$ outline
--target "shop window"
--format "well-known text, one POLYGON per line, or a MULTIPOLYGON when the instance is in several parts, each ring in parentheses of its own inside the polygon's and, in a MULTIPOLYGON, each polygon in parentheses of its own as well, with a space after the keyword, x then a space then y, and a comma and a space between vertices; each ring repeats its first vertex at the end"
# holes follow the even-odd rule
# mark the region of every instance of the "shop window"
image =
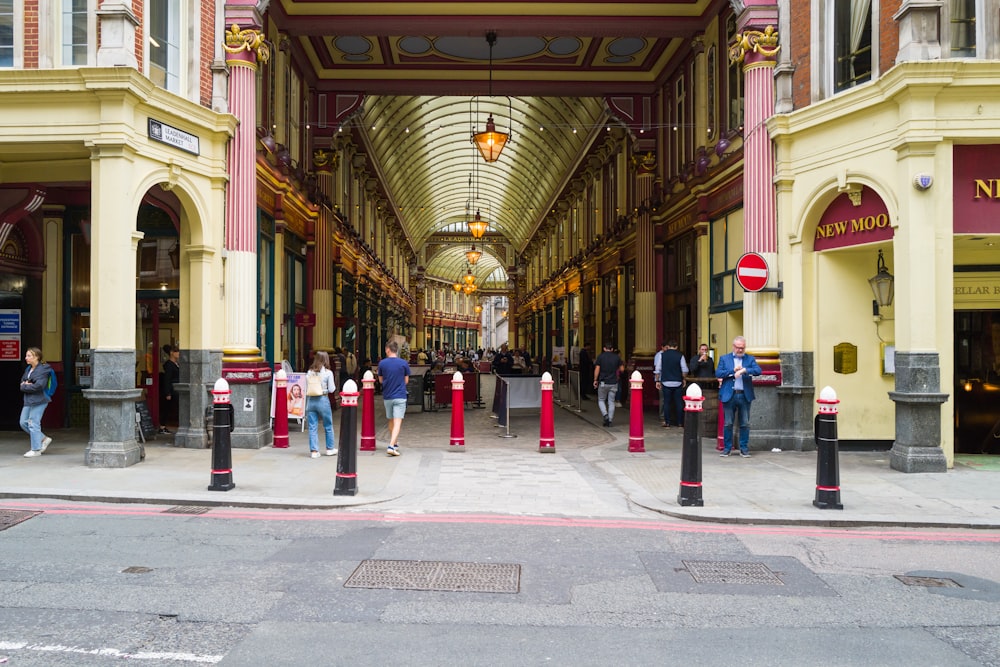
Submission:
POLYGON ((743 218, 742 209, 711 221, 709 238, 710 248, 710 313, 714 313, 741 308, 743 293, 735 277, 735 265, 742 253, 743 245, 743 236, 742 232, 743 218))
POLYGON ((147 22, 148 30, 148 76, 153 83, 173 93, 181 93, 181 44, 180 40, 181 28, 181 4, 175 0, 150 0, 148 4, 147 22))
POLYGON ((62 0, 61 36, 62 62, 63 66, 82 66, 87 65, 88 59, 89 34, 88 27, 88 13, 90 0, 62 0))
POLYGON ((9 68, 14 66, 14 45, 15 25, 14 4, 13 0, 0 0, 0 67, 5 67, 9 68))
POLYGON ((833 56, 834 88, 835 92, 841 92, 857 85, 871 80, 873 57, 872 27, 874 14, 872 0, 833 0, 833 7, 833 56))

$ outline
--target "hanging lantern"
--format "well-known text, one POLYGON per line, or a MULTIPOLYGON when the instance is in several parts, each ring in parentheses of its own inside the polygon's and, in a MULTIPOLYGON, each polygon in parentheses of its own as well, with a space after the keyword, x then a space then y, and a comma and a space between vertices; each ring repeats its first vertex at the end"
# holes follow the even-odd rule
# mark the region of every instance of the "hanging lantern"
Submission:
POLYGON ((470 250, 466 251, 465 255, 469 264, 473 266, 478 262, 482 255, 482 252, 476 250, 475 245, 472 245, 470 250))
POLYGON ((467 223, 471 234, 474 239, 478 240, 482 238, 488 229, 488 222, 482 219, 479 210, 477 210, 473 219, 467 223))

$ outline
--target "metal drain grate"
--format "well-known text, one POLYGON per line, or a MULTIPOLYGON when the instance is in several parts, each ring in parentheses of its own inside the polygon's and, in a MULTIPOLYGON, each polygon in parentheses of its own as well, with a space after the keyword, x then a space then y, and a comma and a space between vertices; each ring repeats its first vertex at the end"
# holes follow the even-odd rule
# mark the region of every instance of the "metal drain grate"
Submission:
POLYGON ((4 530, 10 527, 27 520, 41 513, 41 511, 19 510, 10 510, 4 509, 0 511, 0 530, 4 530))
POLYGON ((515 564, 389 560, 364 560, 345 582, 344 587, 383 589, 499 593, 519 593, 520 566, 515 564))
POLYGON ((892 576, 904 584, 910 586, 935 587, 943 587, 962 588, 961 584, 949 578, 942 578, 919 576, 897 575, 892 576))
POLYGON ((683 565, 697 583, 713 583, 759 585, 784 585, 780 578, 763 563, 749 562, 707 561, 682 561, 683 565))
POLYGON ((168 513, 190 515, 199 515, 207 513, 210 509, 209 507, 199 506, 175 506, 163 511, 162 513, 168 513))

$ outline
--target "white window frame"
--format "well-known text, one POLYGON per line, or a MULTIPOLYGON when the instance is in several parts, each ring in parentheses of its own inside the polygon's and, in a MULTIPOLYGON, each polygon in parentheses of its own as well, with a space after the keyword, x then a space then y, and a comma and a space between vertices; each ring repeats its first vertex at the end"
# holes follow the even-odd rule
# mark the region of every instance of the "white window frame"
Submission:
POLYGON ((168 33, 175 27, 169 24, 170 19, 176 19, 176 43, 168 42, 167 48, 173 45, 176 49, 176 60, 175 71, 171 71, 171 64, 169 52, 166 73, 166 78, 161 87, 175 94, 183 95, 186 89, 187 73, 183 63, 189 62, 190 49, 183 26, 190 25, 189 3, 172 0, 146 0, 144 21, 143 70, 148 79, 154 80, 152 74, 151 47, 153 38, 150 31, 151 21, 150 11, 154 2, 161 2, 166 5, 171 15, 168 20, 168 33))
POLYGON ((66 60, 65 55, 65 47, 64 20, 68 5, 72 3, 72 0, 51 0, 58 3, 54 14, 56 18, 55 23, 55 37, 52 47, 52 61, 62 67, 96 66, 97 44, 97 0, 87 0, 86 6, 87 38, 87 51, 86 62, 82 64, 75 64, 66 60))
POLYGON ((1000 16, 1000 0, 976 0, 974 9, 976 26, 975 33, 975 54, 971 56, 953 56, 951 41, 951 4, 950 0, 943 0, 940 16, 941 50, 941 58, 970 59, 995 59, 1000 57, 1000 45, 994 44, 995 40, 988 39, 987 35, 995 35, 998 28, 998 16, 1000 16))
POLYGON ((834 39, 836 0, 813 0, 813 11, 811 15, 811 37, 810 51, 813 55, 813 66, 811 70, 811 97, 814 102, 844 93, 877 80, 880 75, 880 21, 881 9, 879 0, 871 0, 872 25, 871 38, 871 75, 870 80, 837 92, 836 87, 836 57, 834 39))
MULTIPOLYGON (((24 42, 23 38, 24 30, 24 4, 23 0, 14 0, 13 4, 12 37, 12 63, 9 69, 20 69, 24 67, 24 42)), ((7 67, 0 67, 0 69, 8 69, 7 67)))

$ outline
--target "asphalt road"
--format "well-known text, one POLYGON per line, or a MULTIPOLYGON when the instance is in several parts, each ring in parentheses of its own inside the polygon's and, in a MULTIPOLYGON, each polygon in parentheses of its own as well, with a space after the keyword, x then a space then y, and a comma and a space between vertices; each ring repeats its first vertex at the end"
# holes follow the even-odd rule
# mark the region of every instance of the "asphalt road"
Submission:
POLYGON ((296 511, 213 508, 202 514, 176 514, 162 507, 6 500, 0 510, 39 513, 0 532, 0 662, 17 666, 190 665, 878 665, 1000 665, 1000 533, 993 531, 822 528, 685 523, 664 518, 575 518, 370 511, 296 511))

